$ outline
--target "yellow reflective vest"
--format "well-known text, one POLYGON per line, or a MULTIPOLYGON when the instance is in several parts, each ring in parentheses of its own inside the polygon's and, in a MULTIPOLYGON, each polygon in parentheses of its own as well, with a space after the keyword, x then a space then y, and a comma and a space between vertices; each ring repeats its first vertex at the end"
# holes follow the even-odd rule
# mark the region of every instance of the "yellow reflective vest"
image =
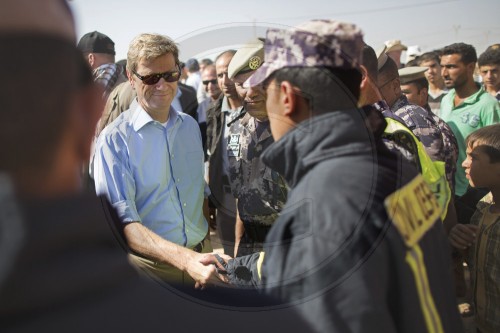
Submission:
POLYGON ((417 149, 418 156, 416 156, 420 169, 422 175, 425 181, 429 186, 434 194, 441 208, 441 214, 440 214, 442 221, 446 217, 449 203, 451 198, 451 190, 446 178, 445 167, 445 162, 441 161, 432 161, 428 154, 426 153, 425 148, 419 139, 405 126, 396 120, 389 118, 384 118, 387 122, 387 126, 384 131, 384 134, 393 135, 397 135, 398 132, 403 132, 409 135, 413 140, 417 149))

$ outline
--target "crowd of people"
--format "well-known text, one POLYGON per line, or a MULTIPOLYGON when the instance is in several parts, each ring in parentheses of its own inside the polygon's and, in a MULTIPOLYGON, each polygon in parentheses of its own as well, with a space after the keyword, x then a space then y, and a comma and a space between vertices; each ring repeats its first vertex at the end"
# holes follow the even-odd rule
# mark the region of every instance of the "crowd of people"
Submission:
POLYGON ((500 332, 500 205, 496 203, 500 195, 500 44, 493 44, 478 57, 474 46, 458 42, 424 54, 414 47, 406 64, 401 63, 401 52, 410 50, 398 40, 389 40, 382 47, 366 45, 359 26, 333 20, 311 20, 289 29, 268 28, 266 35, 246 42, 239 50, 227 49, 212 59, 180 59, 179 45, 163 34, 141 33, 130 42, 126 60, 116 63, 113 39, 99 31, 88 32, 76 43, 73 17, 65 0, 41 0, 25 11, 27 0, 6 0, 0 7, 0 39, 8 52, 0 53, 8 80, 1 86, 3 149, 0 167, 2 217, 0 223, 0 331, 96 331, 169 328, 184 331, 221 329, 206 324, 219 316, 224 324, 243 332, 261 329, 328 332, 465 332, 461 316, 474 316, 476 332, 500 332), (214 252, 209 231, 215 230, 224 252, 214 252), (469 309, 459 311, 458 303, 470 303, 469 309), (37 15, 43 7, 48 16, 37 15))

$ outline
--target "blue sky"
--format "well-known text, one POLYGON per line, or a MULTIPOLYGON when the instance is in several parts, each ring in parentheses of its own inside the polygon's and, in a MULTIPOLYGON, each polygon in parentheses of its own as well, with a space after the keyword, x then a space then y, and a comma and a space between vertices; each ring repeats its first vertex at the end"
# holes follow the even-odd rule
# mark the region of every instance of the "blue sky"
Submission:
POLYGON ((255 35, 263 36, 267 27, 283 27, 295 25, 307 20, 317 18, 327 18, 356 23, 364 31, 365 41, 376 49, 389 39, 400 39, 406 45, 419 45, 423 52, 461 41, 474 45, 479 55, 489 44, 500 43, 500 0, 377 0, 344 1, 332 0, 256 0, 252 1, 194 0, 183 1, 159 0, 72 0, 70 3, 76 18, 78 39, 87 32, 97 30, 108 35, 116 43, 117 60, 125 58, 129 42, 138 34, 144 32, 153 32, 168 35, 180 44, 181 60, 185 60, 190 57, 212 56, 219 51, 245 42, 255 35))

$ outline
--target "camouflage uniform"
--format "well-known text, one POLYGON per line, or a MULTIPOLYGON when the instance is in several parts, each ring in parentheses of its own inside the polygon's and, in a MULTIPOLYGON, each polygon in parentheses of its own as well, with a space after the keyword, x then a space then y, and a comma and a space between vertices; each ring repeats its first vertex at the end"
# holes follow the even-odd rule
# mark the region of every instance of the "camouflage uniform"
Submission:
POLYGON ((458 145, 456 139, 449 126, 442 120, 431 112, 419 106, 411 104, 407 100, 406 96, 402 95, 397 100, 391 108, 391 111, 401 118, 410 129, 420 140, 425 147, 426 151, 433 161, 437 160, 445 162, 446 170, 446 176, 451 188, 454 189, 454 177, 456 169, 456 163, 458 156, 458 145))
POLYGON ((260 158, 261 153, 274 142, 269 127, 269 122, 261 123, 260 126, 266 126, 257 138, 256 119, 247 114, 242 119, 232 124, 227 148, 229 164, 229 176, 232 193, 238 200, 238 207, 239 215, 245 227, 245 232, 239 245, 238 256, 261 251, 266 235, 285 203, 287 196, 287 188, 284 179, 276 172, 264 165, 260 158))

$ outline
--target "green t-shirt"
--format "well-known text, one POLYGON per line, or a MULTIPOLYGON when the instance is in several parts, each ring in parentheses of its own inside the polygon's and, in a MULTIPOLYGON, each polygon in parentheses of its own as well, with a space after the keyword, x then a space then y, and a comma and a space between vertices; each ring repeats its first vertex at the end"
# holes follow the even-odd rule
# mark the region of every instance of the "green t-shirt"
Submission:
POLYGON ((454 107, 454 100, 456 93, 454 88, 442 99, 440 110, 441 118, 448 123, 455 135, 458 143, 459 151, 455 179, 456 183, 455 190, 455 195, 462 196, 466 191, 469 183, 465 176, 465 172, 462 166, 462 164, 466 157, 466 151, 465 140, 468 135, 478 129, 492 124, 500 122, 500 105, 496 99, 485 91, 482 86, 478 91, 464 100, 464 102, 458 106, 454 107))

